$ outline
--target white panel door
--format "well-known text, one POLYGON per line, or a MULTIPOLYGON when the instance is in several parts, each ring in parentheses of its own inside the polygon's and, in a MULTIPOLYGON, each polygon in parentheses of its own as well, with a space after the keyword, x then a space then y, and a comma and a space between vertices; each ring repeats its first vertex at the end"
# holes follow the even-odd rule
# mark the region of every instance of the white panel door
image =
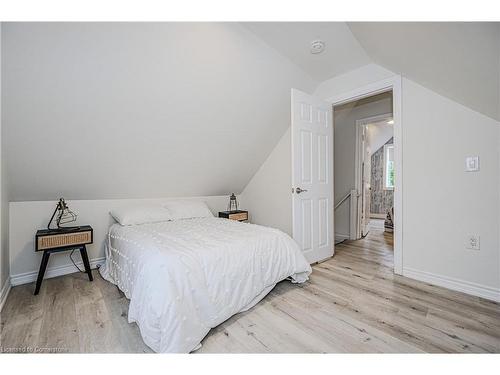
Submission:
POLYGON ((333 218, 334 205, 333 200, 333 133, 332 106, 312 96, 292 88, 291 101, 292 154, 293 237, 301 248, 307 260, 311 263, 317 262, 332 256, 334 251, 333 231, 334 227, 333 218))

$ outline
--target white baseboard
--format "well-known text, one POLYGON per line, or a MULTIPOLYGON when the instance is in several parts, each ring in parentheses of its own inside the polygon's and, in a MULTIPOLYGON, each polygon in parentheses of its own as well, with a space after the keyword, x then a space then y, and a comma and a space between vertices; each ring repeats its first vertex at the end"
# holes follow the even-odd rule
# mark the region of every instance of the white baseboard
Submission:
POLYGON ((500 302, 500 289, 495 288, 471 282, 449 277, 409 268, 403 268, 403 276, 438 286, 476 296, 497 302, 500 302))
POLYGON ((345 240, 351 239, 350 238, 350 236, 348 235, 341 234, 335 233, 335 244, 337 244, 345 240))
POLYGON ((4 285, 0 291, 0 312, 1 312, 6 301, 9 293, 11 289, 11 284, 10 279, 8 276, 4 285))
MULTIPOLYGON (((66 265, 48 268, 47 269, 44 276, 44 279, 51 278, 68 274, 74 273, 78 271, 72 263, 66 265)), ((11 275, 10 280, 10 285, 15 286, 30 283, 36 281, 38 273, 38 270, 29 272, 15 275, 11 275)), ((101 257, 90 260, 90 265, 92 269, 96 268, 98 264, 104 263, 106 257, 101 257)), ((82 261, 75 263, 82 269, 84 268, 82 261)))

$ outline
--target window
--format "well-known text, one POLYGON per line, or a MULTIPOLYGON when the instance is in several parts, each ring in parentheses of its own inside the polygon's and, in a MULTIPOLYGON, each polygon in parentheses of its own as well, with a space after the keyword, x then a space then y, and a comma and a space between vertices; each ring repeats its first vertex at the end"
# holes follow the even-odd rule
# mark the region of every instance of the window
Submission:
POLYGON ((384 189, 389 190, 394 190, 394 144, 386 144, 384 147, 384 171, 383 175, 384 183, 384 189))

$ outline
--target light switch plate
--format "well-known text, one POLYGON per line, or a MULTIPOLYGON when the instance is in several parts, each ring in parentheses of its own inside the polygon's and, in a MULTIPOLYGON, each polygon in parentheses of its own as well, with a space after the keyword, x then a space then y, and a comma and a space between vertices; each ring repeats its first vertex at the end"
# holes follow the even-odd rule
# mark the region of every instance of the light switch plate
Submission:
POLYGON ((468 235, 466 239, 466 247, 467 249, 476 250, 480 250, 480 238, 478 235, 470 234, 472 235, 468 235))
POLYGON ((465 171, 470 172, 474 172, 479 171, 479 157, 477 156, 468 156, 470 157, 466 157, 466 160, 465 171))

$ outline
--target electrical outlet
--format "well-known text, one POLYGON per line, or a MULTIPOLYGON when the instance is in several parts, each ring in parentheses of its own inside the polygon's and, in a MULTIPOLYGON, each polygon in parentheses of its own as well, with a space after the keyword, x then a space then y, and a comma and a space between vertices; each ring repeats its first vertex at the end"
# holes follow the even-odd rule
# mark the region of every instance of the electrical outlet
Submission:
POLYGON ((466 243, 466 247, 467 249, 476 250, 480 250, 480 237, 477 235, 469 235, 467 238, 466 243))

